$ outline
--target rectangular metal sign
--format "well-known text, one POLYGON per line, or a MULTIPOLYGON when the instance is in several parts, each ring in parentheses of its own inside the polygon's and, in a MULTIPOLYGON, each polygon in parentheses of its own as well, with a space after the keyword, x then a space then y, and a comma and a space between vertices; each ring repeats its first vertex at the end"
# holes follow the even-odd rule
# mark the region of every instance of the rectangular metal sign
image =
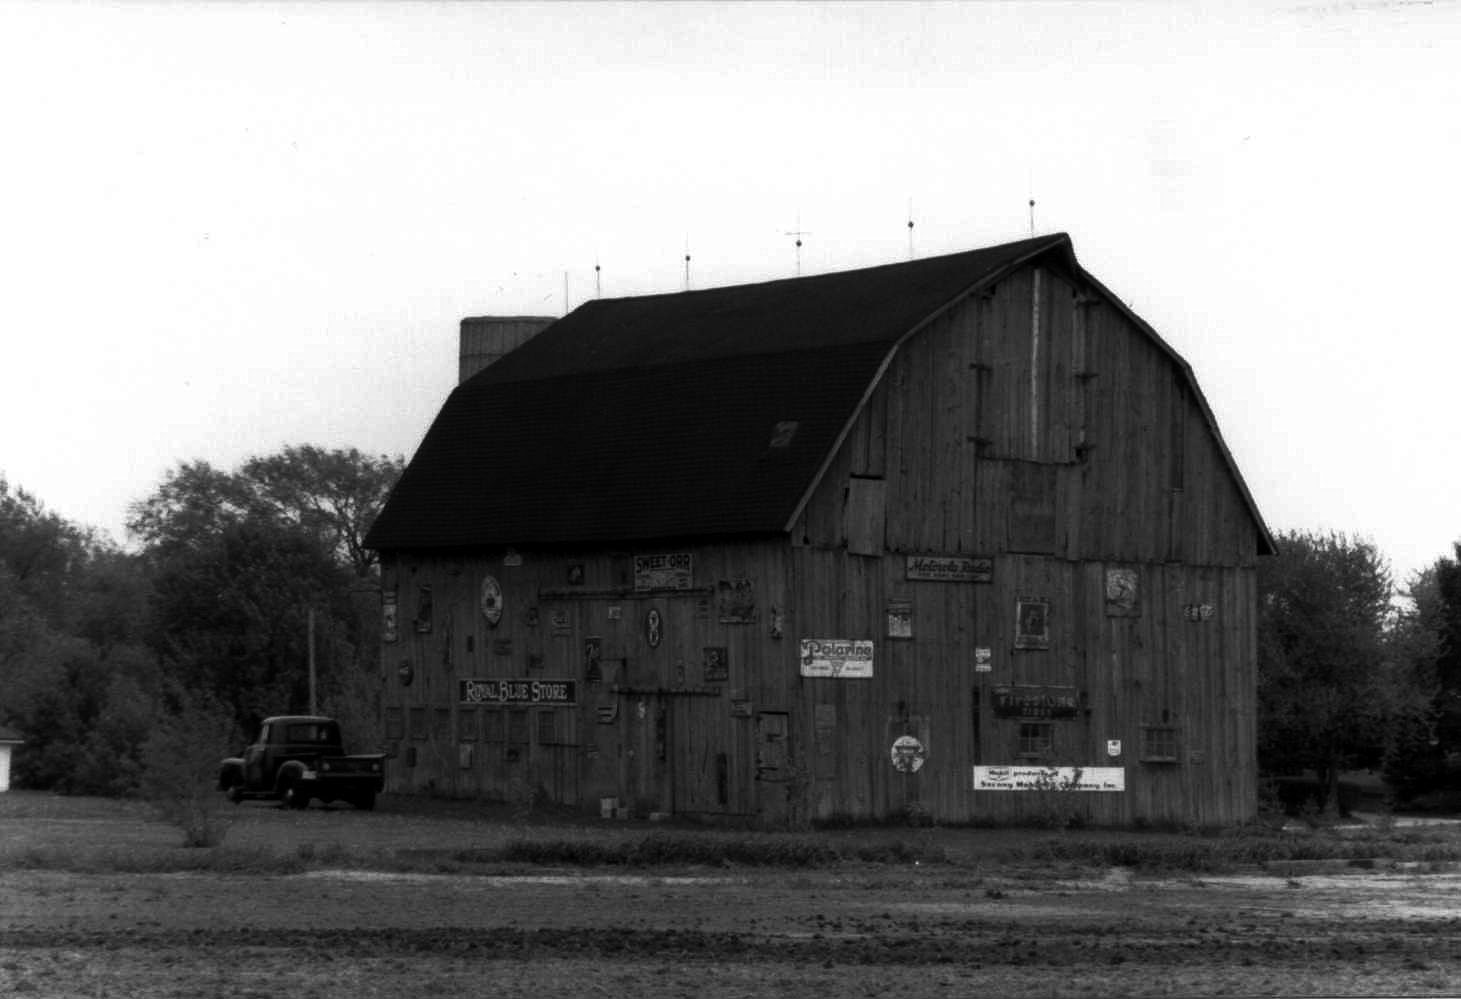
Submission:
POLYGON ((634 556, 634 587, 636 591, 643 591, 667 589, 674 590, 687 590, 693 587, 693 553, 666 553, 634 556))
POLYGON ((801 639, 800 644, 800 675, 804 677, 869 678, 873 676, 873 641, 867 640, 818 639, 801 639))
POLYGON ((464 704, 493 704, 571 706, 577 704, 576 691, 577 681, 572 679, 459 679, 459 701, 464 704))
POLYGON ((1084 791, 1125 792, 1125 767, 1090 767, 1018 765, 1014 766, 973 766, 973 790, 1042 791, 1084 791))
POLYGON ((993 569, 992 558, 943 555, 908 555, 905 564, 905 576, 906 580, 969 582, 987 583, 992 581, 993 569))
POLYGON ((992 704, 994 716, 1002 718, 1043 719, 1076 717, 1079 710, 1079 694, 1075 687, 1063 686, 1011 685, 1003 684, 994 688, 992 704))

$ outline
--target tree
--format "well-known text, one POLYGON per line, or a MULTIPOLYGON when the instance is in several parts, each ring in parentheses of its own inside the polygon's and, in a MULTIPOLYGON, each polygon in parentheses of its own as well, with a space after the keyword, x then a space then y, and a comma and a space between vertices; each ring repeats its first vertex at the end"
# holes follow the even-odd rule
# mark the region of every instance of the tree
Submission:
POLYGON ((125 794, 134 784, 144 720, 152 711, 151 691, 157 686, 155 663, 137 643, 147 595, 134 558, 49 511, 27 491, 13 490, 0 478, 0 723, 18 728, 27 739, 15 762, 15 783, 77 793, 125 794))
POLYGON ((270 520, 290 525, 320 541, 361 579, 368 578, 376 562, 375 554, 363 546, 364 537, 405 466, 402 457, 366 456, 355 448, 329 450, 310 445, 290 446, 275 454, 250 458, 235 472, 223 472, 202 461, 180 463, 149 498, 134 505, 128 529, 151 549, 170 549, 199 543, 244 520, 270 520))
POLYGON ((353 568, 358 578, 367 578, 378 560, 374 552, 364 547, 364 537, 403 470, 404 462, 400 457, 367 456, 355 449, 328 450, 308 445, 285 448, 280 454, 248 460, 240 474, 255 485, 257 496, 280 514, 316 536, 330 541, 337 555, 353 568))
POLYGON ((1312 769, 1328 791, 1328 806, 1337 808, 1339 773, 1355 765, 1378 765, 1384 754, 1388 726, 1400 703, 1397 672, 1386 642, 1392 587, 1388 565, 1370 541, 1333 533, 1294 532, 1278 537, 1278 554, 1259 563, 1259 761, 1264 772, 1279 774, 1312 769))
POLYGON ((1409 799, 1431 791, 1461 787, 1461 542, 1454 546, 1455 557, 1441 557, 1413 577, 1407 591, 1410 606, 1402 616, 1399 630, 1405 640, 1405 657, 1426 693, 1424 704, 1398 727, 1396 747, 1386 771, 1401 798, 1409 799))
POLYGON ((399 475, 402 460, 367 456, 358 451, 296 446, 273 455, 251 458, 234 472, 222 472, 203 462, 181 463, 150 497, 134 506, 129 527, 141 541, 157 594, 152 606, 150 639, 175 676, 221 700, 245 729, 270 713, 308 710, 309 617, 315 615, 319 702, 343 714, 370 714, 373 697, 365 675, 378 680, 375 652, 379 621, 377 591, 375 556, 363 547, 364 535, 399 475))

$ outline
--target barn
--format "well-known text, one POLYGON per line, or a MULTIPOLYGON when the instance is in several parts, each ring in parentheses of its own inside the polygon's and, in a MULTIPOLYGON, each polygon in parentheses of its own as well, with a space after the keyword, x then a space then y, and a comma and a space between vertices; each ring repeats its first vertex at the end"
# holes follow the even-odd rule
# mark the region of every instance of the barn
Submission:
POLYGON ((1256 814, 1256 562, 1275 546, 1186 361, 1077 262, 1070 237, 1057 234, 916 261, 756 284, 588 302, 559 320, 463 320, 463 379, 447 399, 367 538, 382 558, 386 735, 394 757, 388 789, 510 800, 525 796, 611 814, 671 814, 769 824, 871 820, 911 815, 947 822, 1028 822, 1058 809, 1091 823, 1236 823, 1256 814))

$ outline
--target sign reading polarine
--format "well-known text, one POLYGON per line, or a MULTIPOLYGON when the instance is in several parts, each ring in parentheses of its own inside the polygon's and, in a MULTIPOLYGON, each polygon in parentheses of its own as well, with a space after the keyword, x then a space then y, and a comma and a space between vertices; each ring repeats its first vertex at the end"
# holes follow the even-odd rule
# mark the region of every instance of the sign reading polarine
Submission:
POLYGON ((801 639, 800 644, 800 675, 804 677, 869 678, 873 676, 873 641, 867 640, 820 639, 801 639))

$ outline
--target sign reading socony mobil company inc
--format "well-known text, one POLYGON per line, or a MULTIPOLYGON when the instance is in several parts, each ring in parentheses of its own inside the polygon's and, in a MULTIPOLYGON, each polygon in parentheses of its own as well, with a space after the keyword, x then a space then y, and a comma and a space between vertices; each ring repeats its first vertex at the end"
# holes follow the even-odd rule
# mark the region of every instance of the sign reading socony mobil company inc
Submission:
POLYGON ((980 791, 1000 790, 1019 791, 1097 791, 1120 792, 1125 790, 1125 767, 1089 767, 1016 765, 1012 766, 973 766, 973 789, 980 791))
POLYGON ((871 678, 873 674, 873 642, 869 640, 821 639, 801 639, 800 644, 800 675, 804 677, 857 678, 871 678))

